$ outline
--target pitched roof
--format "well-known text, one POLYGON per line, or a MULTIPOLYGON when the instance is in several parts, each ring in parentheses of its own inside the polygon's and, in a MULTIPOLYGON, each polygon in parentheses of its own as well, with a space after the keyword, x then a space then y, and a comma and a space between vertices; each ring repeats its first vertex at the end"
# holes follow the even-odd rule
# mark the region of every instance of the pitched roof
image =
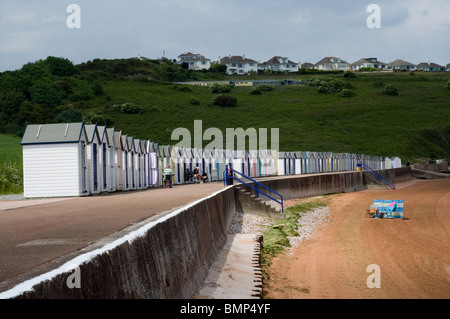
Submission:
POLYGON ((315 66, 317 66, 323 64, 329 64, 340 63, 344 63, 349 64, 345 61, 340 59, 341 58, 333 57, 325 57, 315 64, 315 66))
POLYGON ((443 68, 445 67, 440 65, 439 65, 435 63, 425 62, 423 62, 417 65, 417 67, 418 69, 429 68, 429 67, 438 69, 443 68))
POLYGON ((227 56, 229 57, 224 57, 220 59, 220 63, 224 64, 235 63, 257 63, 255 60, 249 59, 242 56, 227 56))
POLYGON ((389 63, 388 64, 389 67, 398 66, 415 66, 414 64, 401 59, 398 59, 394 61, 389 63))
POLYGON ((84 129, 84 122, 80 123, 71 123, 53 124, 31 125, 27 125, 24 133, 22 138, 21 145, 40 144, 67 143, 77 143, 81 140, 81 135, 84 129))
MULTIPOLYGON (((279 56, 274 56, 274 57, 263 63, 260 65, 266 65, 279 64, 283 63, 279 60, 283 58, 284 57, 279 56)), ((288 59, 287 63, 290 64, 299 64, 288 59)))

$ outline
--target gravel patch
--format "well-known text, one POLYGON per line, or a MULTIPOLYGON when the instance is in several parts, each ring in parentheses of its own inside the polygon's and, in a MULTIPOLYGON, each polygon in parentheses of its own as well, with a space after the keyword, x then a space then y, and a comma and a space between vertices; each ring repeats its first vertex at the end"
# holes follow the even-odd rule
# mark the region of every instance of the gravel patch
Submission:
POLYGON ((230 226, 228 230, 228 234, 256 234, 261 235, 267 228, 263 226, 265 225, 267 226, 272 224, 272 220, 269 218, 259 216, 251 214, 247 214, 236 212, 233 217, 230 226))
POLYGON ((2 195, 0 196, 0 200, 11 201, 22 200, 26 200, 23 193, 21 194, 16 194, 2 195))
MULTIPOLYGON (((330 217, 330 211, 328 207, 322 207, 302 214, 298 220, 299 226, 297 230, 299 235, 294 237, 288 237, 292 249, 295 246, 300 242, 310 239, 313 234, 314 229, 320 224, 326 222, 330 222, 329 215, 330 217)), ((233 217, 227 234, 235 234, 239 233, 248 234, 261 234, 268 228, 264 227, 272 225, 272 219, 255 215, 236 212, 233 217)))
POLYGON ((329 207, 321 207, 307 212, 302 214, 298 221, 299 225, 300 225, 297 229, 299 236, 291 237, 287 237, 291 245, 291 248, 295 246, 300 242, 310 239, 313 234, 315 228, 320 224, 326 222, 330 222, 329 215, 330 217, 330 212, 329 207))

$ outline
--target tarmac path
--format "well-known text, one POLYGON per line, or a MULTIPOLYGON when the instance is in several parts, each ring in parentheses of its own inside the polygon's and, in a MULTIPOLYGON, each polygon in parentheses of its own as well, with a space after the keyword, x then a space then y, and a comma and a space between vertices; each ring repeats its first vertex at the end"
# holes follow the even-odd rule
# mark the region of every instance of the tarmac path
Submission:
POLYGON ((315 232, 312 238, 297 245, 289 253, 277 256, 269 269, 270 282, 265 287, 265 298, 281 299, 450 299, 450 180, 436 180, 430 181, 412 180, 398 185, 396 190, 384 190, 370 189, 353 193, 331 195, 330 210, 330 222, 321 224, 315 232), (383 220, 366 217, 366 211, 375 199, 404 199, 404 220, 383 220), (380 288, 368 288, 376 282, 380 283, 380 288), (368 266, 378 264, 379 270, 375 271, 368 266))
POLYGON ((223 182, 213 183, 192 184, 176 186, 172 189, 157 188, 144 190, 112 193, 95 196, 57 199, 14 201, 0 201, 0 292, 9 289, 13 282, 19 282, 29 277, 34 276, 48 270, 43 266, 55 267, 55 261, 62 256, 75 255, 79 250, 108 236, 151 217, 188 204, 206 197, 224 188, 223 182))

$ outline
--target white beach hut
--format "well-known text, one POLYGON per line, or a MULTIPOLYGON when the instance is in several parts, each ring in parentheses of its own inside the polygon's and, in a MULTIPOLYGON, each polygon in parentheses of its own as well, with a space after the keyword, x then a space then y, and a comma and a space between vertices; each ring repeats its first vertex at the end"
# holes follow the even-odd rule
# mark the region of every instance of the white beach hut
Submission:
POLYGON ((124 174, 123 163, 124 155, 123 157, 124 149, 122 136, 120 131, 116 132, 115 130, 114 135, 114 171, 115 189, 118 190, 123 190, 124 186, 124 174))
POLYGON ((23 163, 24 197, 51 197, 82 196, 89 195, 86 163, 87 165, 87 138, 84 123, 67 123, 63 124, 55 124, 27 125, 24 132, 21 142, 23 150, 23 163))
POLYGON ((115 174, 116 173, 115 168, 115 135, 114 128, 107 128, 108 148, 107 152, 108 154, 108 166, 109 164, 107 180, 108 186, 108 191, 113 193, 116 189, 115 174))
POLYGON ((88 183, 88 188, 91 194, 96 194, 100 193, 101 189, 101 167, 99 159, 100 158, 101 146, 102 143, 98 132, 97 125, 90 124, 92 125, 85 125, 87 135, 88 139, 87 156, 88 183))

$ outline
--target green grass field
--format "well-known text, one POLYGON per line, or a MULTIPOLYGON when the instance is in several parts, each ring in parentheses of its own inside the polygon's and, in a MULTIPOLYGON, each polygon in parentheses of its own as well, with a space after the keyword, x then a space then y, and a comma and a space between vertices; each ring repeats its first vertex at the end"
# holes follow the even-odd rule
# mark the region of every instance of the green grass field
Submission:
MULTIPOLYGON (((318 94, 318 88, 305 85, 275 86, 273 91, 264 92, 260 95, 250 95, 250 87, 235 87, 229 94, 238 99, 237 107, 210 106, 210 102, 214 96, 207 87, 190 87, 192 92, 180 92, 169 85, 126 80, 112 80, 104 84, 104 92, 111 100, 103 106, 101 111, 113 120, 113 125, 116 129, 136 138, 150 139, 163 144, 175 144, 179 141, 171 141, 171 133, 175 128, 184 127, 193 132, 194 120, 203 120, 203 131, 211 127, 216 127, 225 132, 225 128, 279 128, 280 136, 280 151, 321 151, 344 152, 384 156, 399 156, 405 161, 420 158, 437 157, 446 158, 450 157, 449 137, 450 117, 450 90, 445 88, 450 74, 402 73, 390 73, 386 74, 359 74, 356 79, 344 79, 342 75, 332 76, 345 82, 345 86, 357 94, 349 98, 341 97, 339 93, 318 94), (113 104, 131 103, 144 109, 143 114, 123 114, 114 110, 113 104), (386 96, 379 92, 389 83, 399 90, 399 96, 386 96), (200 105, 190 105, 189 101, 193 96, 200 100, 200 105)), ((283 78, 306 79, 312 78, 307 76, 287 77, 283 78)), ((92 111, 100 110, 97 105, 92 111)), ((204 146, 210 142, 204 140, 204 146)), ((331 77, 324 74, 323 78, 331 77)))
POLYGON ((0 195, 23 192, 23 177, 22 152, 22 148, 20 144, 21 139, 15 136, 5 135, 0 135, 0 195))
POLYGON ((4 135, 0 134, 0 163, 22 163, 22 147, 20 144, 21 138, 16 136, 8 135, 4 135))

